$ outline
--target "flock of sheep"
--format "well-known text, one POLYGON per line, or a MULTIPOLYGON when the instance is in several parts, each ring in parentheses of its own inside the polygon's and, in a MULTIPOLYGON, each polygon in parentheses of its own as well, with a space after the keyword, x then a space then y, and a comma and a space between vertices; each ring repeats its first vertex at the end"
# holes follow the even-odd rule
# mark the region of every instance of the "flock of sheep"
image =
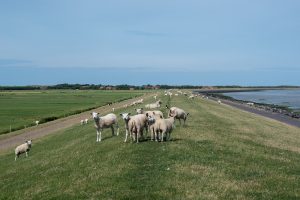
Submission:
MULTIPOLYGON (((121 113, 120 115, 125 123, 125 138, 124 142, 127 142, 129 136, 133 142, 134 141, 139 142, 141 138, 145 136, 144 131, 151 133, 151 140, 160 141, 164 141, 164 137, 166 140, 170 140, 170 136, 173 129, 174 129, 175 119, 178 119, 181 126, 181 119, 185 125, 188 114, 183 109, 176 107, 171 107, 165 106, 168 110, 168 118, 163 118, 163 113, 159 110, 154 109, 160 108, 162 103, 160 99, 155 102, 150 104, 146 104, 145 108, 150 110, 146 111, 142 108, 135 109, 136 113, 135 115, 131 115, 131 113, 121 113)), ((107 128, 111 128, 113 136, 115 132, 115 128, 117 128, 117 135, 119 135, 119 129, 117 117, 115 114, 111 113, 104 116, 99 116, 99 113, 93 112, 91 114, 95 122, 95 126, 97 134, 96 142, 100 142, 103 129, 107 128)), ((155 94, 154 98, 156 101, 157 97, 155 94)), ((142 102, 140 101, 136 101, 133 105, 137 104, 136 102, 142 102)))
MULTIPOLYGON (((161 100, 157 100, 157 94, 153 97, 156 101, 153 103, 145 105, 145 108, 150 109, 146 111, 142 108, 135 109, 136 114, 131 116, 131 113, 121 113, 120 115, 125 123, 125 138, 124 142, 127 142, 129 136, 132 141, 138 142, 145 136, 144 131, 151 133, 151 141, 160 141, 169 140, 172 132, 175 126, 175 119, 178 119, 181 126, 181 119, 185 125, 187 117, 189 114, 182 109, 177 107, 172 107, 170 108, 166 105, 168 112, 167 118, 164 118, 163 113, 159 110, 154 109, 160 108, 162 103, 161 100)), ((112 135, 115 135, 115 128, 117 129, 116 134, 118 137, 119 133, 119 129, 117 116, 113 113, 108 114, 104 116, 100 116, 99 113, 93 112, 91 114, 94 121, 97 134, 96 142, 100 142, 102 139, 102 130, 110 127, 112 131, 112 135)), ((15 148, 15 161, 21 154, 25 153, 27 158, 33 140, 29 140, 15 148)), ((130 104, 130 106, 138 105, 143 103, 143 98, 130 104)), ((88 118, 80 121, 81 125, 88 123, 88 118)), ((171 91, 165 94, 172 96, 171 91)), ((115 111, 114 107, 112 110, 115 111)))

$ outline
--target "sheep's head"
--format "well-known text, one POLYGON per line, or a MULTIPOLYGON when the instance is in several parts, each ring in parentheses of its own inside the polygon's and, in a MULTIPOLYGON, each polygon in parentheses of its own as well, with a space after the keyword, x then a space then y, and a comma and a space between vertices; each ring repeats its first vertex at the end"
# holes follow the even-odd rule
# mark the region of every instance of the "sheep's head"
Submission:
POLYGON ((123 119, 126 121, 128 121, 130 118, 130 114, 132 113, 121 113, 120 115, 122 118, 123 119))
POLYGON ((32 141, 33 140, 29 140, 25 142, 27 143, 29 147, 31 147, 32 141))
POLYGON ((150 125, 155 123, 155 119, 154 116, 146 115, 148 119, 148 122, 150 125))
POLYGON ((91 114, 93 118, 94 119, 98 119, 99 118, 98 114, 100 114, 96 112, 92 112, 91 114))
POLYGON ((142 114, 143 112, 143 108, 137 108, 139 109, 135 109, 137 114, 142 114))

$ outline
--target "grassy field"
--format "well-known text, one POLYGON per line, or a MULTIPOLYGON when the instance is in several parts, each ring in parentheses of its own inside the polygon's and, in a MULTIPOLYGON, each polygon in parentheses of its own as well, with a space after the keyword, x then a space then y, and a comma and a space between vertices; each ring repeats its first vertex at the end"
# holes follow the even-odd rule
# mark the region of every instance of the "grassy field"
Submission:
POLYGON ((139 91, 135 92, 129 91, 102 91, 90 90, 86 91, 78 90, 47 90, 43 91, 22 91, 0 92, 0 134, 10 132, 10 125, 13 130, 21 129, 25 126, 30 126, 35 125, 34 122, 38 120, 39 121, 44 122, 63 117, 107 104, 109 102, 114 102, 123 100, 143 94, 139 91))
MULTIPOLYGON (((183 97, 174 97, 169 103, 166 98, 162 97, 163 102, 182 107, 190 113, 186 127, 179 127, 178 122, 175 130, 171 136, 173 140, 162 143, 145 141, 138 144, 132 143, 124 143, 124 128, 121 122, 121 136, 111 136, 110 130, 104 131, 102 143, 96 143, 96 133, 92 124, 85 126, 77 126, 34 142, 32 149, 28 158, 22 157, 15 162, 13 151, 0 154, 0 199, 147 199, 289 199, 300 199, 300 133, 299 129, 257 116, 206 100, 197 99, 192 102, 183 97)), ((133 108, 125 110, 134 113, 133 108)))

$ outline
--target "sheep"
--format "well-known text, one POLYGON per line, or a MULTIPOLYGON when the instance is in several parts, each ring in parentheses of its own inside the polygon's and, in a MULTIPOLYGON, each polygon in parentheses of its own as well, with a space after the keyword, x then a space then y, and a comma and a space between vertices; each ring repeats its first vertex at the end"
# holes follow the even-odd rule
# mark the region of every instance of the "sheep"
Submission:
POLYGON ((84 124, 84 120, 80 120, 80 124, 83 125, 84 124))
POLYGON ((119 114, 121 115, 125 122, 125 126, 126 132, 124 143, 125 141, 126 143, 128 136, 129 133, 131 138, 136 139, 137 144, 139 141, 139 136, 142 136, 144 128, 147 128, 148 120, 148 115, 143 114, 139 114, 132 116, 130 116, 130 113, 123 113, 119 114))
POLYGON ((217 101, 220 105, 222 103, 220 99, 217 101))
POLYGON ((157 99, 157 95, 156 95, 154 96, 153 96, 155 100, 157 99))
POLYGON ((87 117, 84 121, 85 124, 88 124, 88 120, 87 117))
POLYGON ((166 108, 170 110, 169 111, 168 115, 169 117, 173 117, 179 120, 180 126, 181 124, 181 120, 182 118, 184 122, 184 126, 188 115, 190 114, 188 113, 187 113, 182 109, 175 107, 173 107, 169 108, 166 104, 166 108))
POLYGON ((193 94, 189 96, 188 99, 194 99, 195 96, 193 94))
POLYGON ((254 106, 254 103, 252 102, 247 102, 249 103, 245 103, 250 106, 254 106))
POLYGON ((35 121, 36 126, 40 125, 39 124, 39 121, 35 121))
POLYGON ((159 115, 163 116, 163 113, 159 110, 148 111, 144 111, 143 108, 139 108, 135 109, 137 114, 146 114, 152 116, 153 116, 153 112, 154 114, 155 115, 159 115))
POLYGON ((152 109, 155 108, 159 108, 160 107, 162 102, 159 100, 154 103, 150 104, 146 104, 145 107, 146 108, 152 109))
POLYGON ((116 115, 112 113, 106 115, 102 117, 98 117, 99 113, 93 112, 91 114, 95 122, 95 126, 97 133, 97 137, 96 142, 100 142, 101 141, 101 137, 102 131, 104 128, 111 128, 112 130, 112 135, 114 135, 114 126, 112 125, 116 125, 117 129, 117 137, 119 134, 119 128, 116 115))
POLYGON ((115 110, 114 106, 112 109, 112 112, 116 111, 115 110))
MULTIPOLYGON (((158 141, 159 135, 160 134, 161 134, 160 137, 162 143, 164 140, 164 135, 166 136, 166 140, 170 140, 170 136, 172 131, 174 128, 175 117, 172 116, 172 117, 165 119, 162 118, 162 116, 154 115, 156 116, 152 117, 150 116, 148 120, 152 127, 153 135, 155 134, 155 141, 158 141)), ((151 140, 153 139, 151 136, 151 140)))
POLYGON ((28 153, 30 150, 32 142, 32 140, 29 140, 25 142, 26 143, 20 145, 15 148, 15 162, 16 160, 20 155, 21 154, 26 153, 26 157, 28 157, 28 153))

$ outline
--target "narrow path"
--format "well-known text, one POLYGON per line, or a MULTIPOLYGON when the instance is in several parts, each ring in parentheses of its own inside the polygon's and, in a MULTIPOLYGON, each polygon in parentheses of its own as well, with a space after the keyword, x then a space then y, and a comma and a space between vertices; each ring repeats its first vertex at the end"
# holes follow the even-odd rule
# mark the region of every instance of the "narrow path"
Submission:
MULTIPOLYGON (((21 133, 17 135, 13 132, 6 136, 2 139, 0 139, 0 152, 11 148, 23 143, 29 139, 36 139, 56 132, 73 126, 80 123, 80 120, 87 118, 90 119, 90 113, 94 111, 101 113, 105 113, 112 112, 112 108, 118 109, 123 108, 125 104, 129 104, 138 99, 143 98, 148 98, 154 94, 150 93, 139 97, 127 100, 109 105, 104 106, 88 111, 78 114, 74 115, 64 118, 56 120, 40 125, 36 127, 31 127, 27 129, 18 131, 16 131, 21 133)), ((94 122, 89 122, 92 123, 94 122)))

